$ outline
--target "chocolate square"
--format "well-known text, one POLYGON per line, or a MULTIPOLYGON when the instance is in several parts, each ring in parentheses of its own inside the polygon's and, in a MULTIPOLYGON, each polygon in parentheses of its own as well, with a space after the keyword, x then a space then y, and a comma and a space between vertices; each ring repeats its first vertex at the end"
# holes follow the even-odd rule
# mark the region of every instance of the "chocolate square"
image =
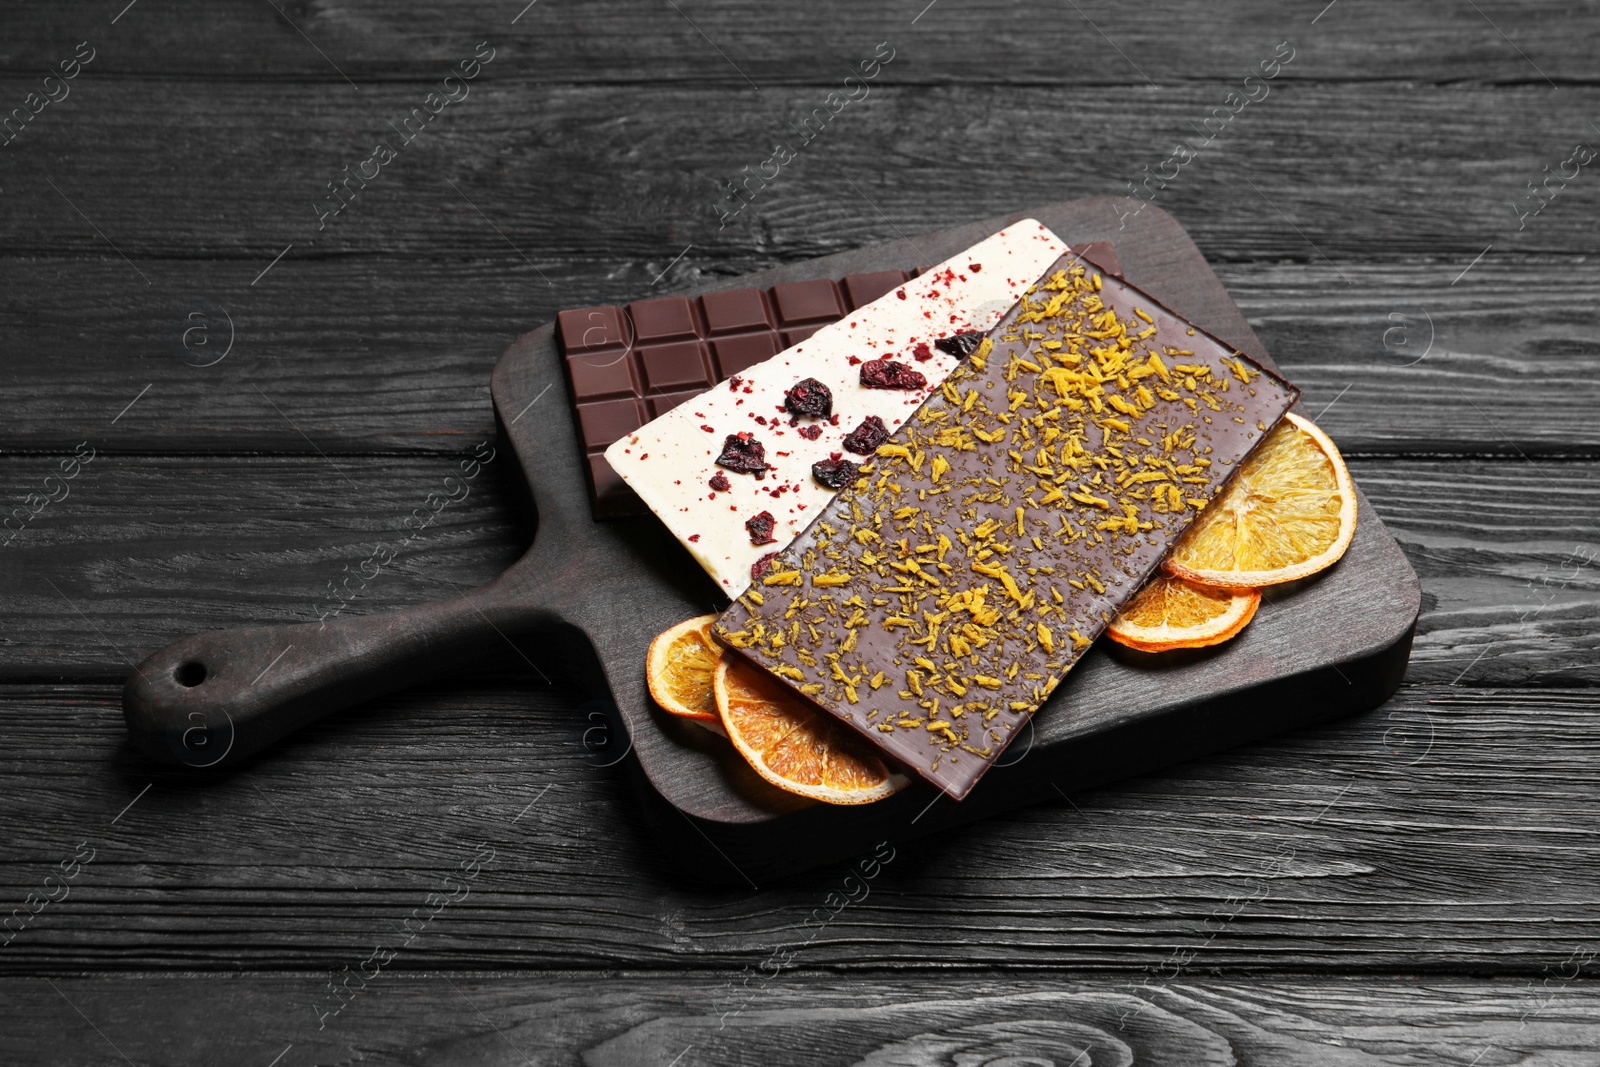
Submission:
POLYGON ((650 409, 652 418, 659 417, 684 402, 699 396, 705 391, 701 389, 692 389, 684 391, 671 393, 650 397, 647 402, 650 409))
POLYGON ((583 439, 592 447, 603 449, 642 426, 647 420, 643 402, 635 397, 577 404, 577 408, 583 439))
POLYGON ((558 323, 565 351, 569 354, 587 353, 607 349, 621 348, 629 342, 629 330, 620 309, 614 306, 599 306, 563 311, 558 315, 558 323))
POLYGON ((692 302, 685 297, 667 297, 648 301, 634 302, 628 306, 628 313, 633 322, 638 343, 695 337, 700 333, 692 302))
POLYGON ((903 271, 894 270, 863 274, 849 275, 843 281, 843 286, 851 311, 858 309, 898 287, 907 280, 907 276, 903 271))
POLYGON ((657 393, 687 389, 704 389, 714 383, 713 371, 704 344, 698 341, 686 341, 669 344, 640 347, 638 353, 648 391, 657 393))
POLYGON ((780 321, 785 326, 815 322, 827 323, 839 318, 846 312, 834 283, 826 278, 810 281, 776 285, 772 290, 780 321))
POLYGON ((716 356, 719 380, 725 379, 777 354, 781 349, 777 336, 771 331, 713 340, 712 347, 716 356))
POLYGON ((743 289, 705 294, 699 299, 709 334, 714 337, 723 334, 770 329, 774 324, 764 291, 757 289, 743 289))
POLYGON ((614 515, 629 514, 643 506, 637 495, 615 471, 601 453, 587 456, 590 479, 594 495, 596 512, 603 515, 614 515))
POLYGON ((798 344, 805 340, 829 323, 818 323, 812 325, 799 327, 791 329, 787 329, 782 332, 785 347, 790 347, 798 344))
POLYGON ((642 391, 632 355, 625 351, 610 351, 567 357, 566 361, 569 380, 575 400, 580 403, 612 396, 633 396, 642 391))

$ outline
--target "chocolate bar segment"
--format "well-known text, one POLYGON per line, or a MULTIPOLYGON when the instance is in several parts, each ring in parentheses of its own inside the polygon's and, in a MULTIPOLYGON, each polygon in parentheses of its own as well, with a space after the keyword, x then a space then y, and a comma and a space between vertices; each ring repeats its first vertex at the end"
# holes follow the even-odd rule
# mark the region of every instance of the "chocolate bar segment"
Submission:
POLYGON ((772 293, 781 323, 786 326, 814 323, 820 325, 835 321, 847 312, 835 282, 824 279, 809 281, 781 284, 773 288, 772 293))
POLYGON ((1124 283, 1103 276, 1067 255, 1035 286, 860 472, 715 624, 717 636, 956 799, 963 798, 1167 553, 1172 544, 1294 402, 1298 391, 1124 283))
POLYGON ((848 276, 844 281, 843 286, 851 310, 865 305, 894 289, 908 280, 907 275, 901 271, 895 270, 848 276))
POLYGON ((632 326, 625 322, 621 309, 609 306, 562 311, 557 318, 564 353, 569 356, 604 351, 617 351, 632 343, 632 326))
POLYGON ((635 362, 617 353, 601 353, 567 355, 568 376, 574 398, 580 404, 610 398, 639 396, 643 392, 635 362))
MULTIPOLYGON (((635 515, 649 511, 601 455, 610 443, 719 382, 739 374, 907 281, 913 274, 895 270, 774 286, 771 290, 751 288, 704 294, 697 298, 673 296, 635 302, 624 308, 603 306, 561 311, 557 324, 577 430, 590 478, 592 513, 598 519, 635 515), (639 419, 615 435, 618 427, 639 419)), ((1113 274, 1120 271, 1110 244, 1101 242, 1074 249, 1113 274)))
POLYGON ((724 380, 776 355, 783 348, 776 332, 761 332, 717 339, 711 342, 719 372, 719 380, 724 380))
POLYGON ((709 333, 713 337, 770 330, 775 324, 767 293, 759 289, 745 289, 705 294, 699 298, 709 333))
POLYGON ((636 351, 643 370, 646 384, 651 393, 660 393, 709 388, 715 381, 708 352, 704 344, 696 339, 665 344, 643 345, 636 351))
POLYGON ((629 304, 627 311, 636 341, 642 345, 653 342, 677 340, 702 336, 702 331, 692 302, 681 297, 669 297, 629 304))

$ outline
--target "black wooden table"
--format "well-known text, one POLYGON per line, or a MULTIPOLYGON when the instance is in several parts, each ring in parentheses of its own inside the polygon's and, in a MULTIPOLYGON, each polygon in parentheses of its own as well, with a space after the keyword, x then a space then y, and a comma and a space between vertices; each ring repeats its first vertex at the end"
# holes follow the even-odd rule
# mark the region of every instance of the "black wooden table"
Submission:
POLYGON ((8 7, 0 40, 0 441, 7 524, 0 536, 0 899, 13 918, 0 936, 0 1062, 73 1064, 924 1063, 1579 1064, 1600 1058, 1600 790, 1596 639, 1600 503, 1599 264, 1599 19, 1584 4, 1539 2, 1014 4, 952 0, 895 5, 515 0, 453 4, 64 0, 8 7), (771 884, 712 889, 668 872, 598 716, 538 644, 505 649, 478 673, 361 706, 224 777, 167 771, 126 746, 118 695, 131 662, 198 630, 413 605, 483 582, 516 557, 531 527, 494 462, 416 537, 401 525, 494 430, 488 372, 507 342, 566 307, 631 299, 1075 196, 1134 192, 1183 220, 1325 429, 1422 578, 1425 603, 1406 684, 1382 709, 771 884), (767 170, 781 142, 793 155, 743 203, 726 184, 767 170), (373 576, 374 546, 404 548, 373 576), (876 57, 865 92, 845 78, 876 57))

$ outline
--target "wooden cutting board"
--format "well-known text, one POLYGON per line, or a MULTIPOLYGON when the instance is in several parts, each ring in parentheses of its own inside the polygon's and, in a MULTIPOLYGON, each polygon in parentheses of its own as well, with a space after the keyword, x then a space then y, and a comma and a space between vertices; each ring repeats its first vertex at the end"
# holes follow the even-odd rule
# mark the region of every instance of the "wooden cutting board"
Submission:
MULTIPOLYGON (((501 579, 459 598, 403 611, 316 624, 223 631, 184 640, 149 657, 129 680, 123 700, 131 734, 148 752, 194 768, 234 765, 307 722, 349 705, 459 668, 509 636, 552 642, 594 698, 582 711, 602 710, 664 860, 707 880, 749 884, 870 850, 880 841, 905 839, 1375 705, 1393 693, 1403 674, 1420 605, 1420 584, 1401 551, 1363 498, 1354 542, 1339 565, 1294 588, 1271 591, 1245 633, 1220 648, 1150 657, 1101 641, 1069 676, 986 778, 959 804, 918 783, 883 803, 847 808, 815 804, 779 791, 754 775, 725 740, 658 711, 648 696, 643 664, 651 638, 679 621, 725 607, 720 591, 654 517, 593 521, 552 324, 519 337, 494 368, 492 391, 498 422, 532 494, 537 523, 533 546, 501 579)), ((763 286, 941 261, 1023 217, 1037 218, 1069 244, 1111 240, 1128 281, 1263 364, 1278 369, 1180 224, 1158 208, 1117 197, 1067 202, 728 280, 717 289, 763 286)))
MULTIPOLYGON (((1405 669, 1420 603, 1420 585, 1406 558, 1363 498, 1354 543, 1335 568, 1290 590, 1268 593, 1256 618, 1239 638, 1217 649, 1148 657, 1101 641, 1067 679, 993 771, 958 805, 920 783, 881 803, 854 809, 799 803, 757 778, 725 741, 655 710, 647 693, 642 662, 651 637, 675 623, 725 605, 713 584, 653 519, 591 523, 567 408, 553 403, 517 418, 545 387, 562 388, 559 355, 550 325, 523 336, 501 358, 492 381, 496 409, 530 484, 541 519, 534 554, 544 550, 549 581, 570 591, 558 611, 593 644, 590 672, 608 683, 615 727, 631 741, 642 804, 654 834, 679 863, 708 879, 757 880, 868 851, 878 841, 903 839, 1119 778, 1379 704, 1396 689, 1405 669)), ((715 288, 762 286, 940 261, 1024 216, 1037 218, 1068 243, 1110 240, 1129 282, 1274 370, 1278 369, 1186 232, 1169 214, 1150 206, 1118 223, 1137 204, 1119 197, 1071 201, 734 279, 715 288)))

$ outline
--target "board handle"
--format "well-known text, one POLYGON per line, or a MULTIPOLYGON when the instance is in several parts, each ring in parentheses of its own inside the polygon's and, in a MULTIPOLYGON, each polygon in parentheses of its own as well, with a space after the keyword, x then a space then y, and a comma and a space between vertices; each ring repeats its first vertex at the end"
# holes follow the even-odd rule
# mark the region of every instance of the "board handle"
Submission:
POLYGON ((337 710, 445 673, 479 657, 516 633, 561 621, 553 610, 531 606, 512 581, 503 579, 460 596, 399 611, 334 621, 216 631, 184 639, 153 654, 137 667, 124 688, 124 713, 131 737, 146 753, 170 763, 193 768, 225 767, 242 761, 276 740, 337 710))

